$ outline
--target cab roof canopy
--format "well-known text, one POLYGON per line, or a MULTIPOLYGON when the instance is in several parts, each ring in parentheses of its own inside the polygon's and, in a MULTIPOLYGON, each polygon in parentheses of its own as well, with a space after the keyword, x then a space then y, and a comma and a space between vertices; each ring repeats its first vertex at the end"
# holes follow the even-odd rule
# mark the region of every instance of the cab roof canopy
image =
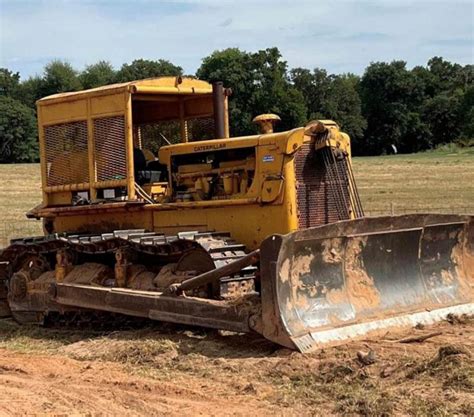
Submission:
POLYGON ((178 76, 176 77, 164 77, 152 78, 122 83, 113 84, 80 91, 60 93, 45 97, 37 101, 37 105, 45 105, 62 102, 73 101, 80 99, 123 93, 138 94, 189 95, 212 95, 212 85, 204 81, 192 78, 178 76))
POLYGON ((134 124, 154 123, 159 121, 176 120, 189 120, 194 118, 213 117, 213 104, 212 85, 202 80, 177 76, 179 77, 160 77, 103 86, 82 91, 61 93, 42 98, 37 103, 40 124, 45 125, 92 118, 123 114, 127 114, 128 104, 130 98, 134 124))

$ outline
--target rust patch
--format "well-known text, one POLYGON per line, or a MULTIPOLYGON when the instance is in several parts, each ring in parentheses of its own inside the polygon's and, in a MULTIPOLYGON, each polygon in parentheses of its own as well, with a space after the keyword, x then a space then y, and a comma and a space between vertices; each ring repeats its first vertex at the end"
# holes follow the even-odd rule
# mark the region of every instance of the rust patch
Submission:
POLYGON ((366 309, 372 309, 378 307, 381 302, 380 294, 375 286, 372 278, 367 273, 360 255, 367 241, 367 236, 349 239, 346 249, 346 261, 345 266, 347 295, 352 305, 356 311, 362 311, 366 309))
POLYGON ((308 287, 301 279, 304 274, 310 273, 311 269, 311 263, 314 259, 314 255, 304 255, 293 259, 291 273, 291 282, 292 300, 296 307, 305 309, 310 306, 308 295, 313 296, 315 295, 315 290, 308 287))
POLYGON ((193 271, 181 271, 177 270, 177 263, 171 263, 164 266, 154 278, 153 283, 156 289, 160 290, 168 288, 172 284, 176 283, 180 283, 197 274, 193 271))
POLYGON ((474 298, 474 252, 470 251, 471 247, 469 244, 469 238, 465 233, 461 233, 458 238, 458 243, 453 248, 451 254, 451 259, 454 265, 457 278, 458 278, 459 292, 463 297, 465 296, 468 300, 474 298))
POLYGON ((314 258, 314 255, 305 255, 303 256, 298 256, 297 258, 293 258, 291 275, 293 279, 299 280, 300 276, 302 275, 310 272, 311 271, 310 267, 311 263, 314 258))
POLYGON ((39 277, 36 280, 27 282, 27 291, 29 295, 37 293, 43 293, 49 289, 50 284, 55 282, 55 271, 46 271, 39 277))
POLYGON ((108 278, 113 277, 113 273, 111 269, 107 266, 102 264, 92 262, 74 266, 64 279, 64 283, 85 284, 96 284, 101 285, 108 278))
POLYGON ((283 262, 280 272, 280 279, 283 283, 287 282, 290 276, 290 262, 288 258, 283 262))
POLYGON ((457 235, 457 231, 452 231, 448 233, 448 238, 451 239, 456 239, 457 235))
POLYGON ((451 273, 447 270, 442 270, 441 273, 441 278, 443 285, 447 286, 451 286, 455 280, 455 279, 451 273))
POLYGON ((340 289, 335 289, 328 291, 326 294, 326 298, 329 303, 337 305, 338 304, 346 303, 348 302, 348 298, 346 290, 340 289))
POLYGON ((334 264, 342 262, 343 256, 343 240, 340 238, 333 238, 331 239, 325 239, 322 244, 323 246, 322 259, 324 263, 334 264))
POLYGON ((156 275, 154 272, 148 271, 144 265, 129 265, 127 273, 128 271, 127 287, 133 289, 139 290, 150 291, 156 290, 153 281, 156 275))
POLYGON ((47 283, 47 284, 55 282, 55 272, 53 271, 47 271, 44 273, 33 282, 43 283, 47 283))

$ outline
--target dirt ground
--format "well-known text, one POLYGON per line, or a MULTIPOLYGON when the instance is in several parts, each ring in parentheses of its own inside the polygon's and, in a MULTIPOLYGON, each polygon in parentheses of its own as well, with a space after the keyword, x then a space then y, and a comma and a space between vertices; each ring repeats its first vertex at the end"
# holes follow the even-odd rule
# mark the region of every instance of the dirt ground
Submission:
POLYGON ((431 326, 388 332, 380 337, 356 341, 305 355, 278 347, 258 337, 214 332, 167 325, 109 332, 21 327, 9 319, 0 321, 0 415, 69 415, 135 416, 140 415, 272 415, 276 416, 337 415, 367 415, 371 416, 400 415, 431 416, 474 415, 474 318, 450 317, 447 321, 431 326), (404 343, 402 339, 416 335, 432 335, 423 342, 404 343), (371 352, 370 357, 357 357, 371 352))

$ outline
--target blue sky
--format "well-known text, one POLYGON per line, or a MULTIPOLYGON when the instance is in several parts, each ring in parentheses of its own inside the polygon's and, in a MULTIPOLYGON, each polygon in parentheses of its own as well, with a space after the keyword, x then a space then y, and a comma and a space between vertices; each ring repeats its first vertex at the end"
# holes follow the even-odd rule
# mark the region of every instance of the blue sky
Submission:
POLYGON ((186 73, 194 73, 201 63, 201 59, 215 50, 233 46, 252 52, 277 45, 290 67, 302 66, 308 68, 321 67, 335 73, 350 72, 361 73, 370 62, 403 59, 411 66, 423 64, 431 57, 436 55, 463 64, 474 63, 474 1, 412 1, 398 0, 382 1, 318 0, 267 1, 185 0, 169 1, 147 0, 0 0, 0 66, 20 72, 22 78, 41 73, 44 64, 53 59, 69 60, 78 70, 103 58, 117 67, 136 58, 157 59, 163 58, 183 67, 186 73))

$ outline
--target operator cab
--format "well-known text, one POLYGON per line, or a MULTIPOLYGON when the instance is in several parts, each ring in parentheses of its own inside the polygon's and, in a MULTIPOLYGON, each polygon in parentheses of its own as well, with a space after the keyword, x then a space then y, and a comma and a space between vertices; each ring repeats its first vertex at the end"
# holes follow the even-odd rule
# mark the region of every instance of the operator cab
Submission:
MULTIPOLYGON (((226 98, 226 92, 219 83, 213 86, 212 95, 197 93, 185 96, 178 94, 151 94, 145 89, 137 88, 132 97, 132 110, 134 161, 134 174, 138 189, 138 193, 142 198, 148 196, 155 202, 165 201, 169 177, 168 167, 159 160, 159 150, 163 146, 217 138, 216 124, 226 125, 224 120, 217 122, 214 112, 214 105, 217 99, 216 94, 222 97, 218 104, 223 105, 226 98)), ((182 83, 183 79, 179 77, 175 80, 178 85, 182 83)))
POLYGON ((204 81, 180 77, 162 77, 100 87, 77 92, 56 94, 37 101, 44 199, 42 207, 81 205, 122 201, 162 202, 166 200, 169 186, 169 167, 159 160, 159 150, 164 146, 196 141, 228 137, 227 90, 223 90, 222 83, 210 84, 204 81))

